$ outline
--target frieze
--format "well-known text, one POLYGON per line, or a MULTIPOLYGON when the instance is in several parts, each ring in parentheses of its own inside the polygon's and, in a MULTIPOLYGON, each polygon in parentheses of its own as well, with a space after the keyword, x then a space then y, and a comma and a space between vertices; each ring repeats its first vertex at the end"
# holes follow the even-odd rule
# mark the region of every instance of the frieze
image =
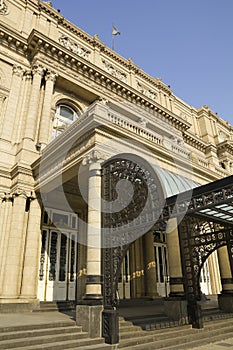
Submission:
POLYGON ((7 15, 9 12, 8 6, 5 0, 0 0, 0 15, 7 15))
POLYGON ((59 43, 66 48, 72 52, 77 54, 77 55, 86 59, 86 60, 90 60, 90 57, 91 51, 90 51, 83 47, 78 44, 67 37, 68 36, 62 35, 59 39, 59 43))
POLYGON ((157 94, 157 93, 153 91, 146 86, 138 82, 137 83, 137 87, 138 91, 139 91, 146 96, 153 100, 157 100, 158 95, 157 94))
POLYGON ((115 67, 109 62, 103 59, 102 62, 105 70, 113 76, 120 80, 124 82, 126 82, 127 78, 127 74, 123 72, 122 72, 115 67))

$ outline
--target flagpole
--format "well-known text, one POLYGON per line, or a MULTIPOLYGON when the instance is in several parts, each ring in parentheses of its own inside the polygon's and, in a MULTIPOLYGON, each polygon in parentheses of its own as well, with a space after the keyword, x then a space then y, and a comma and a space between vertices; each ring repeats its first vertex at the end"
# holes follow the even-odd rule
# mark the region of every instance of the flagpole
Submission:
POLYGON ((112 24, 112 50, 114 50, 114 45, 115 41, 114 43, 114 38, 115 36, 120 34, 119 30, 115 27, 113 23, 112 24))

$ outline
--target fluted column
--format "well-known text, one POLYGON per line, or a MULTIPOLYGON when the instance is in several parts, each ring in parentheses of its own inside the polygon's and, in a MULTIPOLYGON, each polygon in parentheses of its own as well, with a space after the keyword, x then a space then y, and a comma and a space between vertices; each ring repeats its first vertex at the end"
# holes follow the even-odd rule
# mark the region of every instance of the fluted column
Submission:
POLYGON ((33 198, 35 199, 31 199, 26 237, 25 256, 24 254, 23 272, 21 292, 21 298, 35 299, 37 296, 38 274, 39 266, 40 243, 41 233, 40 225, 41 219, 41 209, 37 198, 33 198))
POLYGON ((87 162, 89 166, 88 193, 88 214, 87 237, 87 269, 86 286, 86 290, 85 299, 102 299, 102 292, 101 269, 101 167, 100 163, 93 153, 93 156, 89 157, 87 162))
POLYGON ((7 106, 4 119, 2 131, 2 138, 8 141, 11 141, 12 139, 13 128, 14 126, 13 120, 15 120, 17 111, 18 104, 21 88, 22 79, 24 71, 22 67, 18 65, 14 65, 13 68, 12 74, 12 79, 9 97, 7 102, 7 106))
POLYGON ((32 140, 36 139, 35 138, 36 129, 37 123, 37 117, 39 104, 41 83, 42 77, 44 73, 44 69, 42 66, 38 65, 39 66, 34 66, 32 71, 33 77, 30 99, 29 104, 28 114, 25 131, 24 138, 32 140))
POLYGON ((230 292, 233 293, 233 281, 230 263, 228 255, 228 251, 226 246, 225 246, 218 249, 218 254, 220 273, 221 277, 222 289, 222 293, 226 293, 230 292))
POLYGON ((146 286, 146 296, 154 298, 154 297, 158 296, 157 290, 156 275, 156 266, 154 250, 154 243, 153 234, 152 232, 148 232, 143 238, 145 251, 145 266, 146 286))
POLYGON ((46 75, 45 80, 46 78, 46 83, 45 90, 43 106, 42 115, 40 125, 39 140, 39 142, 41 145, 42 150, 48 142, 50 129, 50 118, 51 112, 52 98, 54 86, 56 79, 57 75, 55 72, 49 71, 46 75))
POLYGON ((11 224, 11 229, 9 234, 9 238, 7 250, 7 254, 6 258, 4 275, 2 296, 6 298, 17 298, 19 295, 21 279, 22 257, 23 255, 25 227, 25 209, 27 196, 23 192, 14 194, 12 215, 11 224))
POLYGON ((178 230, 175 217, 174 219, 170 219, 168 225, 169 229, 167 235, 168 262, 169 266, 170 284, 170 296, 177 296, 184 295, 183 278, 181 259, 180 250, 178 231, 178 230))

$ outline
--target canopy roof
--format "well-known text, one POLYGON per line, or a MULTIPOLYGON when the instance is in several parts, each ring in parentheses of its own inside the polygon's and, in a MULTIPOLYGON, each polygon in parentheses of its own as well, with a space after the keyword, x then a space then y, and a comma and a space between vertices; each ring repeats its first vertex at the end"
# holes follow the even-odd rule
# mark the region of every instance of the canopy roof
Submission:
POLYGON ((213 221, 229 225, 233 225, 233 174, 231 176, 200 186, 190 189, 179 194, 176 194, 166 199, 166 204, 161 217, 162 219, 179 216, 185 213, 191 215, 197 215, 205 218, 209 221, 213 221))

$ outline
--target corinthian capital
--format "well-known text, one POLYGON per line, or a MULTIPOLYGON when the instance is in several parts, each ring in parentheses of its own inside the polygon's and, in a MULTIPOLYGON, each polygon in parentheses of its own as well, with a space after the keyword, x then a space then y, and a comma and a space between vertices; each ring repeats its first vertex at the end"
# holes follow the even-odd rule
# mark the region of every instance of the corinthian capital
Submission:
POLYGON ((93 150, 85 156, 82 162, 83 165, 91 164, 93 163, 97 163, 103 161, 107 159, 107 157, 104 153, 100 153, 102 152, 95 150, 93 150))
POLYGON ((33 65, 32 72, 33 76, 36 75, 40 75, 41 77, 44 73, 45 69, 42 65, 35 65, 34 67, 33 65))
POLYGON ((56 72, 52 71, 49 70, 46 74, 45 78, 47 82, 48 81, 51 81, 55 83, 56 79, 58 75, 56 72))
POLYGON ((13 68, 13 74, 19 77, 22 77, 24 73, 24 69, 20 66, 18 65, 14 65, 13 68))

